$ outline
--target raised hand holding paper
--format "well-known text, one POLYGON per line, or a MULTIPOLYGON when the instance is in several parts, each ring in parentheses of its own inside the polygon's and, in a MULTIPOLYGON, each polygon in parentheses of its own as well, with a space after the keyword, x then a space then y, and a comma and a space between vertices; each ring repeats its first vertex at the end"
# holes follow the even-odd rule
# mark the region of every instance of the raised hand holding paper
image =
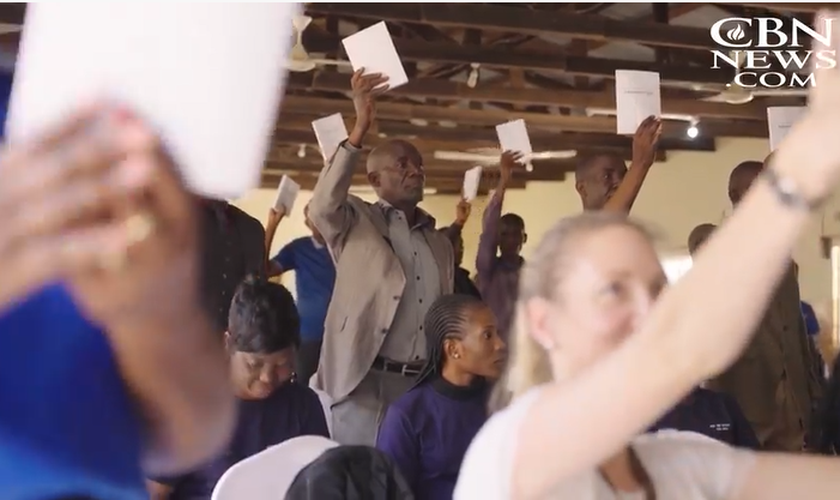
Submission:
POLYGON ((650 116, 661 117, 660 75, 654 72, 623 70, 615 70, 616 88, 617 134, 622 135, 635 133, 641 123, 650 116))
POLYGON ((293 208, 296 199, 300 190, 300 185, 288 176, 284 175, 281 179, 278 189, 277 197, 275 201, 274 208, 278 210, 282 207, 284 208, 286 214, 290 214, 293 208))
POLYGON ((804 116, 807 111, 807 107, 801 106, 783 106, 781 107, 768 107, 767 110, 769 133, 770 150, 774 152, 798 120, 804 116))
POLYGON ((392 89, 408 83, 408 78, 385 22, 383 21, 347 37, 342 42, 354 71, 364 68, 364 75, 379 73, 388 78, 388 86, 392 89))
POLYGON ((190 188, 201 195, 222 199, 236 198, 258 185, 285 80, 284 64, 291 42, 292 17, 299 11, 299 3, 240 4, 224 3, 56 3, 29 4, 18 60, 6 131, 11 142, 36 135, 84 102, 106 97, 125 104, 159 130, 190 188))
POLYGON ((463 196, 466 201, 471 202, 477 197, 479 187, 483 168, 482 166, 477 166, 466 171, 464 176, 463 189, 463 196))
POLYGON ((327 161, 334 155, 341 143, 349 137, 341 113, 335 113, 335 114, 320 118, 312 122, 312 126, 324 160, 327 161))
POLYGON ((530 140, 524 120, 520 119, 501 124, 496 126, 496 130, 502 152, 507 151, 518 152, 523 155, 523 162, 528 162, 533 151, 530 140))

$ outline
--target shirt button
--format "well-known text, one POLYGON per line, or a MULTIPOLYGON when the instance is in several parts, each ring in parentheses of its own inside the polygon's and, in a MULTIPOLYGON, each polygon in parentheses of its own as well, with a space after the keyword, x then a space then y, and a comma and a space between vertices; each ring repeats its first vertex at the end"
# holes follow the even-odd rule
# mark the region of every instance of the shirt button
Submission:
POLYGON ((419 281, 421 279, 419 275, 417 277, 416 275, 416 280, 419 281))
POLYGON ((423 330, 423 325, 420 325, 419 328, 421 330, 423 330))
POLYGON ((423 302, 423 300, 421 299, 419 299, 419 303, 422 304, 423 302))
POLYGON ((225 280, 227 278, 227 274, 226 273, 222 273, 224 274, 222 275, 225 280))
POLYGON ((421 358, 417 355, 415 355, 414 359, 417 360, 418 360, 421 358))
POLYGON ((401 297, 399 296, 394 296, 393 299, 399 301, 401 297))
POLYGON ((415 250, 414 254, 416 257, 418 255, 416 251, 415 250))
POLYGON ((388 333, 388 330, 386 328, 382 328, 381 330, 381 334, 383 334, 383 335, 388 333))

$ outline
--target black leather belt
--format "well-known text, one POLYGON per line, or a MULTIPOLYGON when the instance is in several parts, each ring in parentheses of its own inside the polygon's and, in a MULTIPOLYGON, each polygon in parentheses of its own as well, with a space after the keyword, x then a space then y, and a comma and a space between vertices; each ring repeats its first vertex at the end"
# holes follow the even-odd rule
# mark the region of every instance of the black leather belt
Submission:
POLYGON ((391 361, 379 356, 377 356, 374 361, 372 367, 374 370, 399 374, 408 377, 414 377, 420 374, 425 362, 406 363, 391 361))

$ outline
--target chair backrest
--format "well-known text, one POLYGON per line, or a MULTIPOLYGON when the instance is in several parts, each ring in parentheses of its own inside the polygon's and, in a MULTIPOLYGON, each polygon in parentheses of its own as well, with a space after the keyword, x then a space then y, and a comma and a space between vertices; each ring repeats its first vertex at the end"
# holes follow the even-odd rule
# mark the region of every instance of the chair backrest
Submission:
POLYGON ((281 499, 300 471, 307 465, 322 455, 324 451, 337 446, 339 444, 320 436, 301 436, 271 447, 236 464, 226 471, 215 486, 211 500, 276 500, 281 499))

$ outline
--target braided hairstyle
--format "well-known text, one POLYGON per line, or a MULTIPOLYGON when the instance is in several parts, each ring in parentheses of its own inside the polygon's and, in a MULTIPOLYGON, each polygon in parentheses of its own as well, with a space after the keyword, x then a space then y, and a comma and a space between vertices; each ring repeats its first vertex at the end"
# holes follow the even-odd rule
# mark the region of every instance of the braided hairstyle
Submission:
POLYGON ((471 307, 484 307, 484 302, 472 295, 458 294, 442 295, 431 305, 425 317, 424 324, 426 339, 427 361, 417 378, 415 386, 424 383, 434 377, 442 374, 443 366, 445 361, 444 344, 446 339, 461 339, 464 335, 464 329, 467 320, 466 313, 471 307))

